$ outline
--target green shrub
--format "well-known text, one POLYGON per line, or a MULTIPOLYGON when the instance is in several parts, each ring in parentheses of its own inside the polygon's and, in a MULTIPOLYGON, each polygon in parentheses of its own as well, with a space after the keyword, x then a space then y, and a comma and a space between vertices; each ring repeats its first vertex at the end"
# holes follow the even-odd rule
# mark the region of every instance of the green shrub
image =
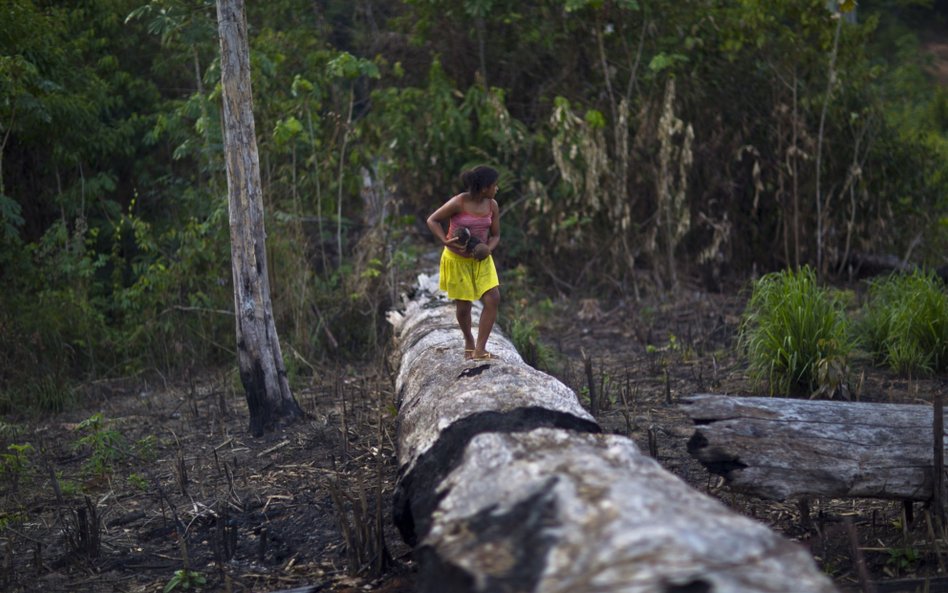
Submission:
POLYGON ((814 271, 807 266, 795 272, 790 270, 765 275, 754 284, 752 295, 745 310, 739 338, 740 347, 748 358, 751 377, 758 381, 766 380, 769 384, 770 393, 830 393, 844 388, 848 373, 847 356, 852 347, 847 321, 841 301, 836 294, 819 286, 814 271))
POLYGON ((554 304, 548 299, 539 299, 534 290, 535 283, 527 267, 521 264, 505 272, 501 310, 503 329, 525 362, 538 370, 555 373, 557 364, 556 355, 553 349, 542 342, 539 335, 538 324, 548 316, 554 314, 554 304))
POLYGON ((520 314, 514 317, 510 324, 510 339, 526 363, 540 371, 553 372, 556 366, 554 353, 552 349, 541 342, 536 323, 523 316, 524 311, 521 310, 520 314))
POLYGON ((0 475, 4 476, 7 483, 12 491, 17 490, 22 478, 26 473, 30 465, 29 455, 33 452, 33 446, 29 443, 13 444, 8 445, 6 453, 0 453, 0 475))
POLYGON ((78 424, 78 430, 83 434, 74 445, 78 449, 88 449, 91 456, 83 463, 83 472, 93 476, 106 476, 113 473, 115 464, 126 459, 128 455, 127 445, 124 436, 116 430, 108 426, 109 422, 101 413, 97 413, 78 424))
POLYGON ((860 321, 857 326, 857 334, 861 343, 877 362, 903 374, 943 372, 948 368, 948 293, 943 282, 932 272, 915 271, 911 274, 894 274, 870 283, 868 299, 860 321))

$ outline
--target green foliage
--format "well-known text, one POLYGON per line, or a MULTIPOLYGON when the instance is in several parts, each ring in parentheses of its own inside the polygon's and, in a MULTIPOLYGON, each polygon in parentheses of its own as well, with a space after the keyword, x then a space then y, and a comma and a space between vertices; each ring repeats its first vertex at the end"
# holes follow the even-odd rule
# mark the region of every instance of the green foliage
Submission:
POLYGON ((509 271, 505 277, 504 294, 504 302, 509 303, 502 308, 503 324, 508 336, 526 363, 533 367, 546 372, 556 372, 557 362, 555 351, 540 340, 539 324, 544 317, 553 313, 553 304, 547 299, 542 299, 531 289, 528 269, 522 265, 509 271))
POLYGON ((539 370, 554 373, 557 367, 554 351, 540 340, 537 324, 526 317, 530 314, 522 308, 519 312, 515 312, 509 328, 510 339, 526 363, 539 370))
POLYGON ((83 464, 83 470, 87 473, 94 476, 105 476, 114 472, 115 464, 127 458, 128 452, 125 438, 116 430, 109 427, 108 422, 101 413, 97 413, 78 424, 78 429, 82 434, 74 445, 78 449, 89 450, 90 456, 83 464))
POLYGON ((807 266, 797 271, 788 270, 765 275, 753 284, 753 292, 744 312, 739 339, 740 347, 747 356, 751 375, 755 380, 768 382, 770 393, 798 393, 809 394, 822 387, 829 390, 843 385, 847 371, 847 357, 852 347, 846 316, 839 298, 833 293, 819 286, 814 271, 807 266))
POLYGON ((5 511, 0 510, 0 532, 1 532, 8 528, 22 524, 30 519, 29 515, 25 512, 18 511, 10 513, 5 511))
POLYGON ((57 471, 57 479, 59 483, 61 493, 66 497, 71 497, 78 496, 82 491, 81 485, 72 480, 63 479, 61 473, 57 471))
POLYGON ((157 457, 157 451, 158 439, 153 435, 148 435, 135 442, 133 449, 135 455, 140 459, 147 462, 150 461, 154 461, 157 457))
POLYGON ((163 593, 169 593, 177 589, 186 590, 203 586, 206 582, 206 579, 200 572, 182 569, 175 571, 174 575, 164 587, 163 593))
POLYGON ((888 549, 889 556, 886 561, 886 566, 896 576, 915 570, 922 558, 922 554, 916 548, 910 547, 893 547, 888 549))
POLYGON ((934 273, 917 270, 909 274, 893 274, 870 283, 868 299, 857 327, 857 332, 863 345, 879 363, 887 365, 897 372, 905 374, 929 374, 948 370, 948 293, 944 284, 934 273))
POLYGON ((29 466, 29 455, 33 450, 33 446, 29 443, 15 444, 8 445, 7 452, 0 453, 0 473, 4 476, 5 480, 10 486, 13 491, 17 490, 22 478, 29 466))
MULTIPOLYGON (((384 313, 400 282, 418 272, 417 220, 459 190, 458 172, 478 162, 500 169, 504 268, 524 264, 562 289, 638 291, 641 277, 659 277, 667 261, 656 253, 657 181, 663 177, 657 129, 667 80, 676 80, 674 115, 694 130, 694 161, 682 210, 691 216, 674 256, 698 268, 716 265, 741 274, 754 263, 766 265, 815 259, 815 138, 824 134, 821 174, 826 252, 868 251, 904 253, 919 234, 917 260, 938 265, 948 246, 944 219, 930 214, 948 211, 948 95, 932 86, 915 28, 937 10, 926 4, 859 3, 859 20, 841 27, 834 81, 826 79, 837 20, 824 0, 692 4, 662 0, 647 6, 635 0, 416 0, 373 4, 370 14, 339 1, 307 11, 291 0, 247 5, 253 82, 275 321, 299 378, 315 359, 369 356, 384 343, 384 313)), ((94 0, 78 3, 8 0, 0 9, 0 412, 58 412, 72 404, 77 380, 154 370, 163 373, 233 361, 233 314, 215 7, 212 0, 94 0)), ((830 384, 841 370, 828 360, 818 370, 830 384)), ((529 344, 532 320, 524 316, 516 329, 529 344)))
POLYGON ((22 428, 16 424, 0 421, 0 439, 9 440, 15 439, 19 433, 22 428))
POLYGON ((135 489, 144 491, 148 489, 149 485, 147 478, 137 473, 132 473, 128 475, 127 481, 130 486, 135 489))

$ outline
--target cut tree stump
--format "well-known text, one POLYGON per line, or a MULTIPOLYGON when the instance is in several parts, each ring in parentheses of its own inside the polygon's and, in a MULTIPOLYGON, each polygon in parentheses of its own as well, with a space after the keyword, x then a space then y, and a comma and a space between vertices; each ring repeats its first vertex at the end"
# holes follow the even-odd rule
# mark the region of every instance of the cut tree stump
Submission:
POLYGON ((395 495, 395 521, 418 561, 418 590, 422 592, 591 592, 655 593, 828 592, 836 590, 803 548, 690 487, 641 452, 629 438, 603 434, 572 391, 557 380, 524 364, 510 342, 495 328, 488 348, 500 358, 483 362, 465 360, 452 304, 437 295, 437 278, 422 276, 404 311, 389 314, 397 335, 393 361, 399 405, 398 452, 399 472, 395 495))
POLYGON ((776 500, 807 496, 854 497, 923 501, 932 498, 932 406, 727 396, 702 394, 685 398, 681 406, 695 424, 695 431, 688 444, 688 451, 712 473, 723 476, 730 487, 736 491, 776 500))

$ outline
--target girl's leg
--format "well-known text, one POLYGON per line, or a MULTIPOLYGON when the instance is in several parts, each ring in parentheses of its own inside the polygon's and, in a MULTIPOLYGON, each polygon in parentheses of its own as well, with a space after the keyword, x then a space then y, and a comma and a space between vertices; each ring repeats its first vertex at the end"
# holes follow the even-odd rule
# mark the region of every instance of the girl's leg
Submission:
POLYGON ((481 300, 483 304, 483 309, 480 316, 477 339, 473 355, 475 358, 480 357, 485 355, 487 342, 497 317, 500 299, 500 292, 498 287, 494 287, 482 295, 481 300))
POLYGON ((456 306, 456 317, 460 328, 464 337, 465 345, 465 357, 470 359, 475 349, 475 340, 472 333, 472 301, 455 300, 456 306))

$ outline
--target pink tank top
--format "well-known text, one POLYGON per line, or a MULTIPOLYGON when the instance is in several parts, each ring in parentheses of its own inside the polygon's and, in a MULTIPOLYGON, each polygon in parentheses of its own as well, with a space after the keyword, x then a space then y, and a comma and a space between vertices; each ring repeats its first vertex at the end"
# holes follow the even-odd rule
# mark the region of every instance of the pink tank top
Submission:
POLYGON ((481 216, 465 213, 462 212, 451 217, 449 224, 448 237, 452 236, 456 229, 460 227, 467 227, 472 235, 483 242, 487 242, 492 221, 492 213, 481 216))

